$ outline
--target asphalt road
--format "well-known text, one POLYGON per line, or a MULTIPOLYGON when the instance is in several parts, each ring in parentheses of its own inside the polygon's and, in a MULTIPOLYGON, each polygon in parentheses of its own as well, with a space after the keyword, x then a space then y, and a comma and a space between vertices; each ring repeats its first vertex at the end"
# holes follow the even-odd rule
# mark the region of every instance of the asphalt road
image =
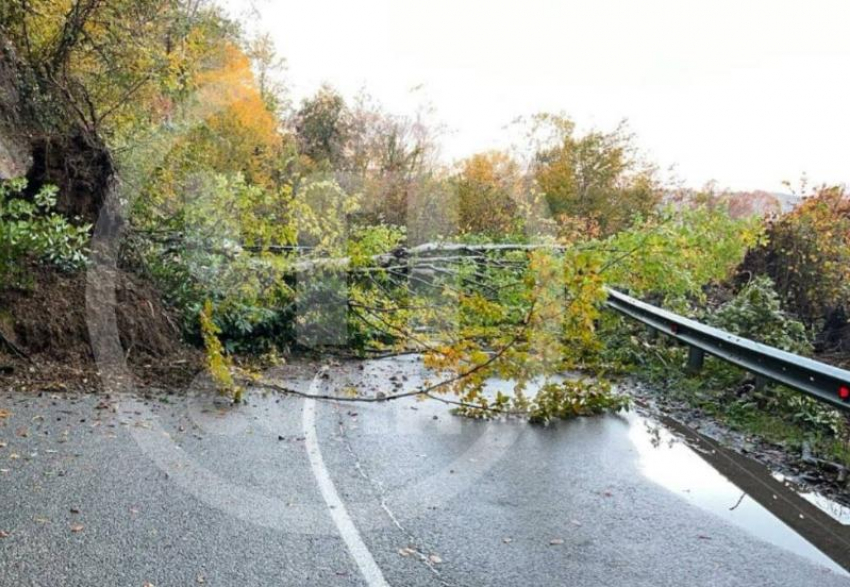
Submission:
MULTIPOLYGON (((739 510, 748 513, 737 520, 724 491, 739 492, 699 456, 638 416, 586 419, 540 428, 517 422, 478 422, 451 417, 444 405, 406 400, 392 403, 343 405, 254 393, 244 407, 223 408, 208 393, 111 397, 52 395, 37 397, 7 391, 0 394, 0 408, 10 411, 0 422, 0 586, 122 586, 439 585, 702 586, 850 586, 850 579, 796 533, 753 501, 739 510), (721 498, 723 505, 713 510, 698 498, 702 491, 721 498)), ((415 361, 339 367, 322 379, 306 368, 282 369, 276 376, 303 391, 341 391, 353 383, 374 393, 416 384, 421 373, 415 361)))

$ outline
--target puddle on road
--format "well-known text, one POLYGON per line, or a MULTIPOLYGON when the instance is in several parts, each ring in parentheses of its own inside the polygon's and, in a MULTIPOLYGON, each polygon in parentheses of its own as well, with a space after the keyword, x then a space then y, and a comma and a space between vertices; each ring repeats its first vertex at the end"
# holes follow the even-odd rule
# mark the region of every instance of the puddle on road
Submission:
MULTIPOLYGON (((646 477, 670 490, 697 507, 707 510, 763 540, 804 557, 841 575, 850 576, 847 571, 721 474, 678 437, 672 434, 660 424, 655 424, 639 416, 630 414, 628 418, 630 425, 629 437, 638 453, 640 469, 646 477)), ((842 508, 839 504, 828 502, 835 508, 842 508)), ((843 515, 850 514, 846 507, 843 515)), ((827 499, 819 496, 821 502, 827 499)))

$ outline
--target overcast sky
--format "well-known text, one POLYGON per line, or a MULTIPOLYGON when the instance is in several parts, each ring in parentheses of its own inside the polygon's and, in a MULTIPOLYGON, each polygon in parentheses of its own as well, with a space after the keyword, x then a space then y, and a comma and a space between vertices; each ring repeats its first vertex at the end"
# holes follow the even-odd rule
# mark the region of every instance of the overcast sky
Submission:
MULTIPOLYGON (((448 130, 442 141, 444 156, 450 160, 483 150, 508 146, 510 136, 504 127, 518 116, 544 111, 564 111, 583 127, 613 128, 620 119, 627 119, 643 150, 662 168, 675 166, 675 175, 693 188, 712 180, 732 189, 782 190, 782 180, 797 181, 804 171, 813 182, 844 182, 850 178, 847 138, 850 118, 850 1, 722 0, 589 0, 254 0, 262 16, 258 26, 271 34, 290 67, 286 78, 296 100, 308 95, 326 81, 350 97, 364 87, 390 111, 412 112, 418 104, 429 101, 448 130)), ((248 0, 231 0, 234 11, 248 0)))

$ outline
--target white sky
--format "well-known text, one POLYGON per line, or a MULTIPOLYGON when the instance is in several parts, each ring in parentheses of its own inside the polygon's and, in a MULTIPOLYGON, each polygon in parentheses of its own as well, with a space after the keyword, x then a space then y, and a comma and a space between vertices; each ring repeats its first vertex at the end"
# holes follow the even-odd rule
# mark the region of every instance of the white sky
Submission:
MULTIPOLYGON (((662 169, 675 165, 675 176, 696 188, 713 179, 723 188, 782 190, 782 180, 798 181, 804 171, 814 183, 850 180, 848 137, 850 126, 850 3, 845 0, 637 0, 254 0, 262 16, 259 27, 271 34, 289 66, 288 81, 293 97, 300 100, 326 81, 351 97, 364 87, 390 111, 408 113, 425 100, 436 108, 436 118, 448 127, 442 150, 448 160, 483 150, 509 146, 509 133, 503 128, 518 116, 544 111, 564 111, 583 127, 613 128, 620 119, 627 119, 642 148, 662 169)), ((229 0, 235 9, 249 0, 229 0)))

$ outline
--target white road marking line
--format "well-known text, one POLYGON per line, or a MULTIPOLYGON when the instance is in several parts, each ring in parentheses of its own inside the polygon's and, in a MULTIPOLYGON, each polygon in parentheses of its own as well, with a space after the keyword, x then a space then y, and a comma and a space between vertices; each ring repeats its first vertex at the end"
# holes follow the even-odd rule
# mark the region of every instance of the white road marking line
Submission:
MULTIPOLYGON (((307 397, 304 401, 302 424, 306 447, 311 467, 324 500, 328 506, 330 514, 353 559, 370 587, 389 587, 380 569, 362 539, 339 496, 322 457, 317 437, 315 423, 316 401, 307 397)), ((317 374, 310 386, 310 393, 315 395, 319 378, 317 374)))

